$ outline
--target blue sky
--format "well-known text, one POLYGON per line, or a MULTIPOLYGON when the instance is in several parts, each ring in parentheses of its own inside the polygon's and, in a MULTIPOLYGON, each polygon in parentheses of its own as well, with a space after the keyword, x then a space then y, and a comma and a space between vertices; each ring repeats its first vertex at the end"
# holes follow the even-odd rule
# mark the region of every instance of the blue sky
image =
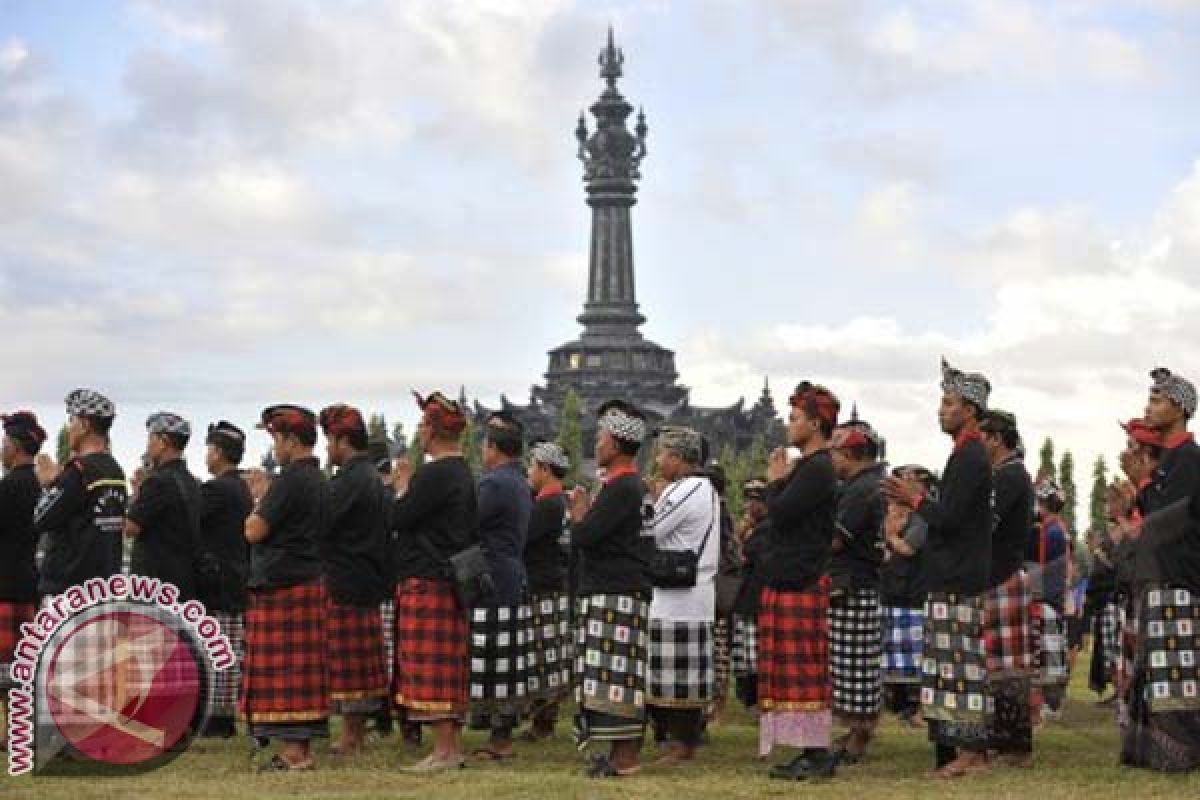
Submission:
POLYGON ((1161 363, 1198 375, 1196 261, 1200 253, 1200 2, 1193 0, 839 2, 311 2, 77 3, 0 0, 0 313, 20 333, 0 343, 10 374, 0 385, 0 407, 30 406, 57 420, 61 395, 78 383, 100 387, 121 405, 118 453, 136 455, 143 415, 159 406, 247 423, 268 402, 353 402, 409 419, 408 387, 465 387, 484 402, 524 398, 545 367, 544 351, 574 336, 586 270, 588 220, 572 133, 577 115, 600 91, 594 60, 610 21, 626 54, 625 95, 646 108, 651 134, 635 221, 635 253, 647 335, 677 351, 682 378, 702 405, 754 397, 765 374, 783 395, 802 376, 825 381, 885 430, 897 459, 940 462, 946 447, 933 426, 939 354, 993 376, 997 403, 1016 410, 1033 440, 1050 434, 1086 461, 1120 446, 1111 420, 1140 411, 1148 369, 1161 363))

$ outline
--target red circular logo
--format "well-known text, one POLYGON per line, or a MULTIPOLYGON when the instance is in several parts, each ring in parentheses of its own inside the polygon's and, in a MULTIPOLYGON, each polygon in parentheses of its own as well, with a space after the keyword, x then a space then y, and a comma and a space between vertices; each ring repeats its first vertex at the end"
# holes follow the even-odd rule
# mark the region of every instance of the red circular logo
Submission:
POLYGON ((194 723, 205 691, 205 674, 190 643, 175 627, 150 614, 134 610, 110 610, 78 620, 51 655, 44 694, 47 710, 66 743, 90 760, 117 765, 140 765, 186 743, 185 738, 194 733, 194 723))

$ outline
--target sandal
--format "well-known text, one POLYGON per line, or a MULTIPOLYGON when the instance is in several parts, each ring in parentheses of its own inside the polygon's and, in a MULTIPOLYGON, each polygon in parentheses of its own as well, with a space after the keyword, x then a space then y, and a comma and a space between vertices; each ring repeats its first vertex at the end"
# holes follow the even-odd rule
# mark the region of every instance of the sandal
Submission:
POLYGON ((430 774, 466 768, 465 759, 460 756, 450 759, 440 759, 431 754, 414 765, 400 768, 401 772, 407 774, 430 774))
POLYGON ((641 770, 641 765, 623 769, 619 769, 613 765, 607 756, 597 754, 593 756, 591 764, 585 773, 588 777, 596 779, 605 778, 618 778, 629 777, 638 774, 641 770))
POLYGON ((294 764, 288 762, 282 755, 276 754, 265 764, 261 765, 258 769, 258 773, 297 771, 311 771, 315 769, 315 765, 312 759, 294 764))
POLYGON ((474 749, 470 754, 471 758, 483 761, 501 762, 511 760, 515 757, 515 753, 511 752, 506 753, 497 751, 487 746, 474 749))

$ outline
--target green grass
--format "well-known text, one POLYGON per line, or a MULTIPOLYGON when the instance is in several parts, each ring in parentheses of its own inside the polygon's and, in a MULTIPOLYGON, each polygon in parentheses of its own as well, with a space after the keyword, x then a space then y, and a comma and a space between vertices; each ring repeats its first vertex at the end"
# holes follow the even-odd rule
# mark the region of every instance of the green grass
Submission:
MULTIPOLYGON (((767 780, 766 765, 756 759, 756 733, 752 717, 738 709, 711 733, 713 740, 694 767, 666 771, 644 770, 639 777, 597 783, 581 776, 581 758, 569 742, 565 721, 560 723, 560 737, 548 745, 519 745, 518 760, 504 765, 473 766, 458 773, 427 777, 399 775, 396 766, 415 761, 422 753, 402 747, 397 737, 372 743, 364 754, 349 764, 337 764, 323 754, 327 743, 319 744, 317 772, 276 775, 251 775, 245 739, 217 742, 203 741, 165 769, 146 775, 121 779, 73 778, 0 778, 0 798, 75 799, 115 797, 178 800, 217 798, 224 800, 265 800, 269 798, 432 798, 436 800, 528 798, 744 798, 775 797, 850 798, 861 800, 925 797, 1049 800, 1056 798, 1200 798, 1200 775, 1168 776, 1116 766, 1117 736, 1110 710, 1095 708, 1091 693, 1075 685, 1063 721, 1046 726, 1036 735, 1036 769, 1023 771, 996 769, 987 777, 948 784, 923 778, 930 764, 930 748, 922 731, 904 731, 890 719, 883 724, 869 763, 842 770, 832 782, 805 786, 767 780)), ((468 734, 467 747, 478 745, 483 734, 468 734)))

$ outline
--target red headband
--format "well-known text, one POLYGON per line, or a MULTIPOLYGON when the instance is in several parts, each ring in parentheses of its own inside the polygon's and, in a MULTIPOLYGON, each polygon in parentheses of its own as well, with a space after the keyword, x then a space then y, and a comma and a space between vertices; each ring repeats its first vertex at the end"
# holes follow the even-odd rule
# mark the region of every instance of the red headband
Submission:
POLYGON ((803 410, 807 415, 816 417, 831 426, 836 426, 840 405, 836 397, 825 387, 810 384, 806 382, 799 385, 789 399, 790 406, 803 410))
POLYGON ((462 408, 458 403, 447 398, 442 393, 435 391, 425 398, 415 391, 412 391, 418 407, 422 409, 424 417, 424 421, 436 431, 451 435, 458 435, 465 429, 467 420, 462 408))
POLYGON ((326 436, 330 438, 347 435, 358 432, 365 432, 366 428, 360 412, 356 409, 344 404, 339 404, 323 409, 320 414, 320 425, 326 436))

